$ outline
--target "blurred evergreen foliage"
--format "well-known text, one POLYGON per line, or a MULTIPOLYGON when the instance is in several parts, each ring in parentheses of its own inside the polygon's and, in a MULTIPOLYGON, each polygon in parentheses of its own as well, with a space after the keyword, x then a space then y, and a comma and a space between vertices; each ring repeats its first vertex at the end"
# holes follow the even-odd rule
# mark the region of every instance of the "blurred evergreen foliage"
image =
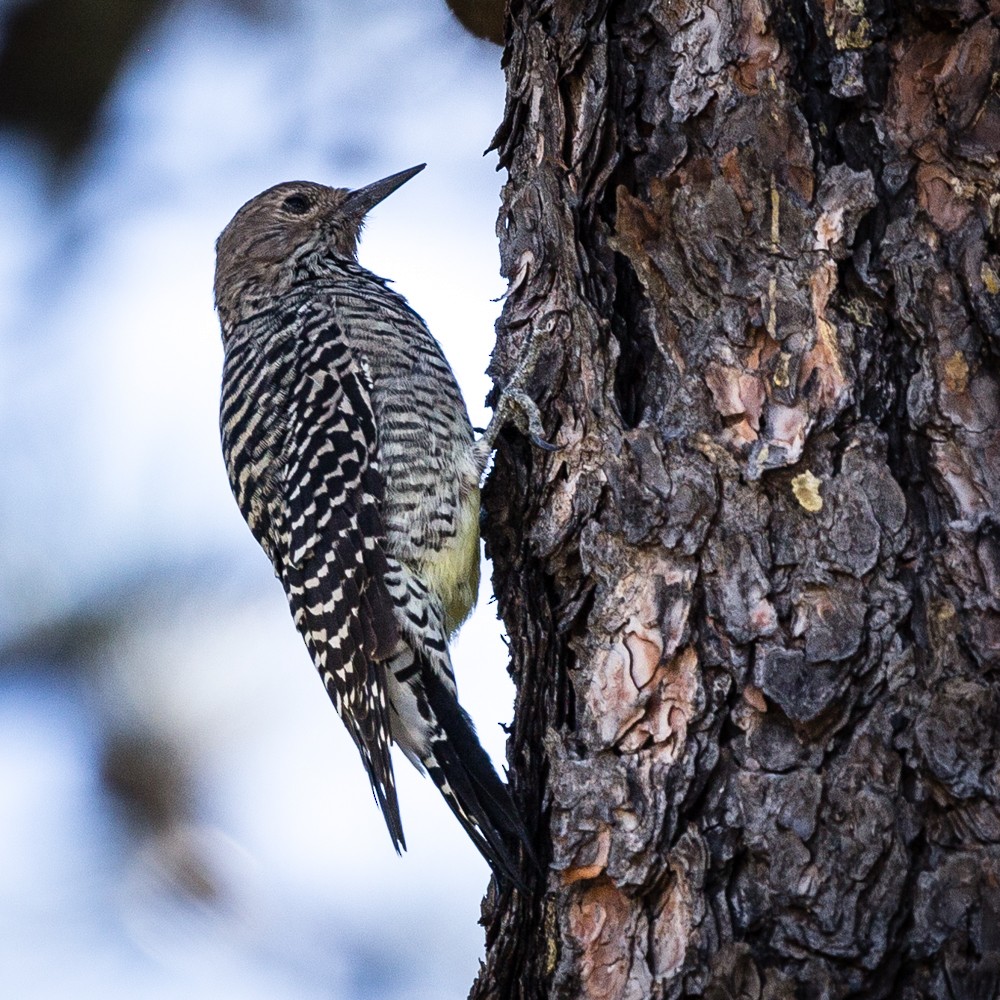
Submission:
POLYGON ((29 131, 50 150, 60 164, 65 164, 80 151, 92 134, 101 105, 138 35, 165 5, 165 0, 30 0, 15 7, 3 29, 0 57, 0 123, 29 131))
MULTIPOLYGON (((27 0, 14 6, 0 26, 0 124, 27 131, 43 143, 61 167, 67 165, 82 150, 94 132, 102 104, 141 33, 167 6, 167 0, 27 0)), ((446 0, 453 14, 472 35, 502 44, 505 0, 446 0)), ((246 13, 263 13, 260 3, 243 3, 246 13)))

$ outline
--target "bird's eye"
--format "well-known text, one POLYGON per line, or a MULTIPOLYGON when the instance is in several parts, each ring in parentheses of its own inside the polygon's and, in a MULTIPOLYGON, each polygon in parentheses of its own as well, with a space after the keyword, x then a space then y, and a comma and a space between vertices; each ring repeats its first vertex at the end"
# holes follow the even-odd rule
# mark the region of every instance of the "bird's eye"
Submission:
POLYGON ((282 204, 283 209, 293 214, 303 214, 308 211, 311 206, 309 199, 304 195, 300 193, 296 193, 287 197, 282 204))

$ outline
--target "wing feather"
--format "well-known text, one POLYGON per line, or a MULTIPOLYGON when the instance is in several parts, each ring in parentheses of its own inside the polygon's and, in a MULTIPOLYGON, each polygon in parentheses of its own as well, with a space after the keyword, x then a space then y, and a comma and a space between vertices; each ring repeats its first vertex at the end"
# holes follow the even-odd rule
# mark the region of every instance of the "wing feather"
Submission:
POLYGON ((385 486, 377 465, 377 434, 368 379, 337 328, 329 328, 298 352, 291 396, 283 484, 285 536, 287 540, 281 572, 294 618, 330 696, 358 748, 397 851, 404 845, 390 755, 390 728, 385 664, 400 642, 399 628, 386 584, 385 530, 380 511, 385 486))

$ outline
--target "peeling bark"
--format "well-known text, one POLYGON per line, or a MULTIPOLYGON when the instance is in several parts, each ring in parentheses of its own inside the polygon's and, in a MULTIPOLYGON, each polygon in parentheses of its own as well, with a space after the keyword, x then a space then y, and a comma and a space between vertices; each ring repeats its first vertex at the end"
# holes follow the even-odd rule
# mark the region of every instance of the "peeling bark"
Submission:
POLYGON ((529 339, 542 345, 532 389, 558 453, 542 453, 514 434, 504 439, 485 496, 495 586, 520 694, 510 744, 512 779, 537 827, 546 870, 534 896, 491 897, 484 908, 488 950, 474 998, 637 998, 996 998, 1000 986, 1000 442, 997 359, 1000 349, 1000 3, 983 0, 676 0, 511 0, 505 54, 509 101, 496 142, 509 175, 498 228, 509 283, 492 370, 501 385, 529 339))

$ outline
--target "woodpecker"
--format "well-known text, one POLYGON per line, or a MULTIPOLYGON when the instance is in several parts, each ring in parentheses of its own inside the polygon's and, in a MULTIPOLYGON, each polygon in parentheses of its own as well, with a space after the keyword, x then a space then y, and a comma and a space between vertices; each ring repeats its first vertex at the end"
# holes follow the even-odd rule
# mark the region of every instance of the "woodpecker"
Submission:
POLYGON ((475 605, 479 579, 479 484, 498 432, 513 417, 542 445, 537 409, 513 381, 482 438, 476 441, 459 387, 436 339, 402 296, 357 262, 358 239, 366 213, 424 167, 419 165, 353 191, 300 181, 278 184, 242 205, 216 242, 215 298, 224 348, 220 420, 224 460, 236 503, 283 585, 294 620, 331 699, 357 746, 396 851, 406 848, 389 752, 393 741, 419 770, 428 774, 499 880, 522 886, 517 850, 533 858, 524 824, 459 703, 447 641, 475 605))

